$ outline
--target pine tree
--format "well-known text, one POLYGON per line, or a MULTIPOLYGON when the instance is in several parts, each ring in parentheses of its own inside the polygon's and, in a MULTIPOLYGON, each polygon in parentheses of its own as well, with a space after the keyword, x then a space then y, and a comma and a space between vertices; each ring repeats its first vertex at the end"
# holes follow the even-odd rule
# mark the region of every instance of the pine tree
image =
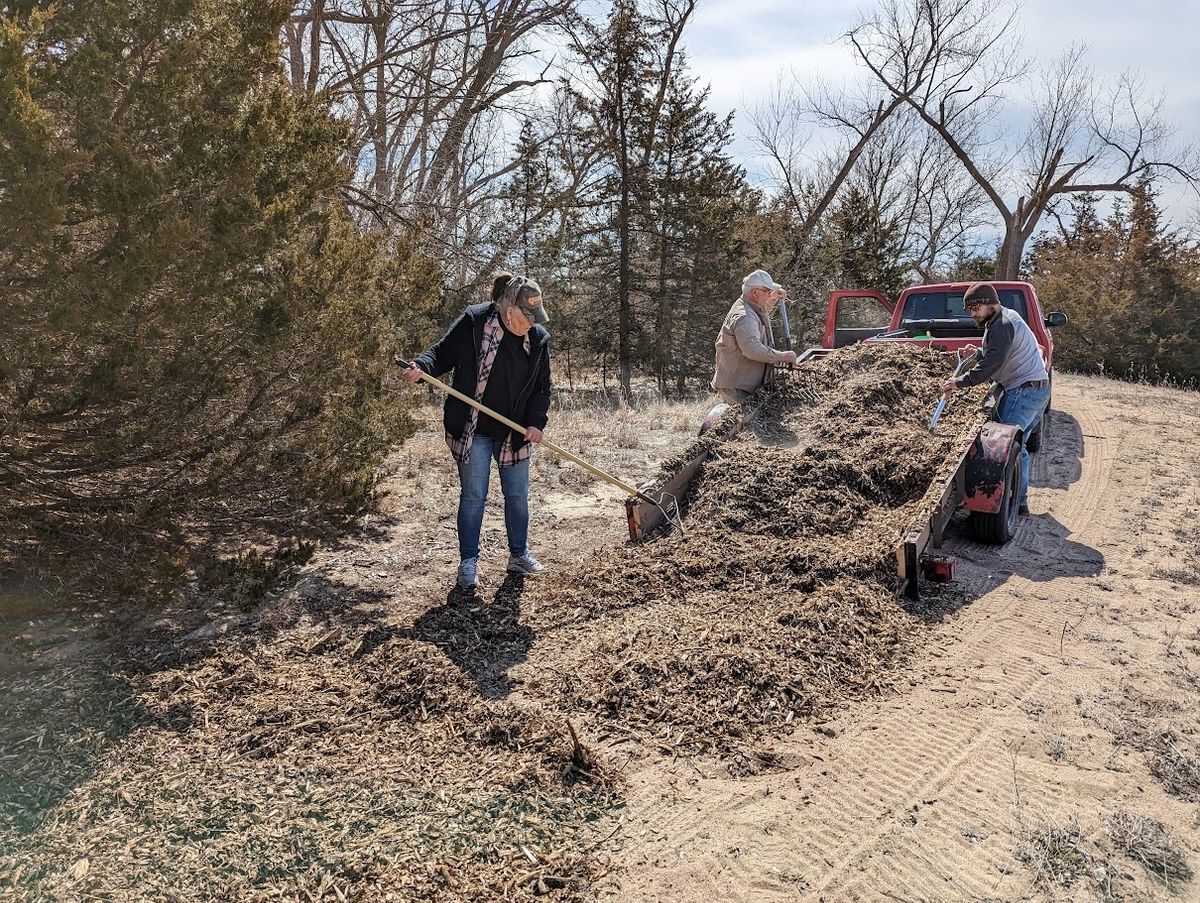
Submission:
POLYGON ((661 393, 672 387, 681 392, 689 379, 699 377, 707 380, 711 372, 713 335, 735 293, 736 278, 747 264, 746 248, 738 233, 739 219, 752 207, 753 197, 742 169, 731 161, 728 148, 732 140, 732 114, 720 119, 708 109, 709 90, 689 77, 682 59, 672 78, 659 128, 648 183, 650 203, 646 230, 656 254, 645 267, 653 275, 648 290, 656 327, 641 357, 655 372, 661 393))
MULTIPOLYGON (((584 121, 579 130, 599 153, 599 178, 594 185, 597 215, 583 230, 590 240, 580 257, 586 280, 593 288, 592 303, 612 337, 621 392, 628 393, 634 367, 646 361, 655 323, 652 308, 648 322, 642 315, 655 285, 655 259, 651 257, 654 235, 653 178, 662 150, 658 145, 668 92, 682 56, 677 43, 695 2, 664 3, 650 14, 641 11, 636 0, 616 0, 604 27, 585 26, 587 40, 579 43, 579 54, 595 75, 595 83, 575 93, 584 121)), ((607 352, 606 336, 597 333, 601 351, 607 352)))
POLYGON ((906 267, 903 263, 903 246, 898 224, 880 211, 868 194, 853 184, 836 203, 819 231, 819 239, 824 253, 833 257, 838 274, 839 287, 849 289, 870 289, 882 292, 893 300, 908 283, 906 267))
POLYGON ((653 372, 662 393, 711 376, 713 336, 748 258, 741 218, 756 202, 741 169, 729 160, 733 118, 718 118, 708 108, 708 92, 689 76, 682 51, 663 55, 654 45, 672 43, 663 37, 681 26, 681 19, 661 19, 640 10, 634 0, 619 0, 603 29, 596 29, 581 51, 597 74, 592 96, 582 90, 576 95, 583 116, 579 128, 581 140, 600 150, 593 196, 581 199, 582 209, 595 211, 579 223, 577 252, 571 256, 572 286, 579 305, 577 320, 591 326, 583 340, 603 359, 615 357, 620 390, 628 392, 634 371, 653 372))
POLYGON ((653 76, 649 23, 639 10, 635 0, 615 0, 606 31, 595 39, 587 51, 597 59, 603 93, 594 108, 596 120, 610 156, 611 166, 606 195, 613 199, 610 219, 616 256, 615 292, 618 381, 623 392, 629 394, 639 324, 635 321, 634 294, 639 278, 634 269, 634 244, 636 240, 636 203, 645 196, 647 151, 653 138, 648 121, 648 103, 653 76))
POLYGON ((1056 357, 1064 366, 1090 370, 1102 370, 1114 375, 1163 376, 1194 380, 1200 376, 1200 243, 1163 224, 1152 182, 1142 181, 1126 203, 1117 203, 1108 218, 1100 219, 1095 198, 1086 194, 1073 201, 1068 226, 1061 234, 1041 237, 1035 244, 1025 266, 1045 309, 1065 311, 1071 323, 1056 334, 1056 357))

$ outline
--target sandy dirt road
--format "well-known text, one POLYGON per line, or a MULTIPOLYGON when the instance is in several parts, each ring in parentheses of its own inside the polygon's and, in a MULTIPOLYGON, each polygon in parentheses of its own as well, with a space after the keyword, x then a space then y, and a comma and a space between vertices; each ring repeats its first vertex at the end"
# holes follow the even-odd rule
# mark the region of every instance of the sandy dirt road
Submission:
POLYGON ((1107 825, 1120 812, 1165 822, 1184 854, 1200 849, 1200 788, 1177 754, 1195 748, 1200 699, 1200 395, 1060 374, 1056 381, 1050 438, 1032 466, 1031 509, 1013 542, 998 550, 955 536, 949 543, 969 596, 960 609, 938 614, 911 669, 911 684, 888 699, 853 705, 827 724, 804 728, 768 747, 783 767, 751 778, 732 779, 718 764, 631 757, 625 843, 600 898, 626 901, 949 900, 1200 898, 1196 885, 1156 878, 1113 845, 1107 825))

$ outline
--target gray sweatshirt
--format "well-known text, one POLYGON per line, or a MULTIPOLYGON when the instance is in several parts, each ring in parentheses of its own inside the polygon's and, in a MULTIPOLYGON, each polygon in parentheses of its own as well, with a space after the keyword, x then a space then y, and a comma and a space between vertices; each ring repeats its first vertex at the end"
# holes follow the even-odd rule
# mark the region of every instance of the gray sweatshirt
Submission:
POLYGON ((1019 314, 1012 310, 1002 307, 999 314, 991 320, 985 328, 981 345, 982 357, 974 367, 955 381, 959 387, 968 387, 978 385, 990 379, 1006 389, 1019 386, 1031 381, 1047 380, 1048 376, 1037 340, 1029 326, 1019 314))

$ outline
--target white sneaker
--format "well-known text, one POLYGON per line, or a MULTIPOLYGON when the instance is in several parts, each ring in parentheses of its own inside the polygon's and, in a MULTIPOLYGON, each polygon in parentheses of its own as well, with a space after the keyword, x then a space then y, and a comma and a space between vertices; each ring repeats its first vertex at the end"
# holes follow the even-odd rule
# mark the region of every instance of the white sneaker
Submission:
POLYGON ((475 589, 478 583, 477 574, 478 557, 461 560, 458 570, 457 581, 458 586, 465 589, 475 589))
POLYGON ((519 556, 510 554, 506 570, 509 573, 527 576, 539 574, 545 570, 544 566, 536 560, 530 552, 526 551, 524 554, 519 556))

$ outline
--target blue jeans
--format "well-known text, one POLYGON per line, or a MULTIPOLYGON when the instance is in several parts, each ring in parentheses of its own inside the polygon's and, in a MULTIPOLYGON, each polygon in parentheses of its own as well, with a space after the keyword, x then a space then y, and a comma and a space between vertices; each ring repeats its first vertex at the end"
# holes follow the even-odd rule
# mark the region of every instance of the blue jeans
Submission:
MULTIPOLYGON (((498 459, 503 441, 476 434, 473 438, 469 461, 466 465, 458 464, 461 488, 457 519, 460 559, 465 560, 479 556, 479 544, 493 458, 498 459)), ((529 513, 530 460, 528 458, 516 465, 498 468, 504 499, 504 515, 510 554, 522 555, 527 552, 529 513)))
POLYGON ((1029 470, 1029 454, 1025 446, 1029 436, 1038 424, 1049 402, 1050 396, 1050 387, 1032 388, 1018 388, 1006 389, 1000 399, 996 419, 1002 423, 1018 426, 1022 431, 1021 466, 1021 481, 1018 505, 1026 505, 1028 500, 1029 470))

